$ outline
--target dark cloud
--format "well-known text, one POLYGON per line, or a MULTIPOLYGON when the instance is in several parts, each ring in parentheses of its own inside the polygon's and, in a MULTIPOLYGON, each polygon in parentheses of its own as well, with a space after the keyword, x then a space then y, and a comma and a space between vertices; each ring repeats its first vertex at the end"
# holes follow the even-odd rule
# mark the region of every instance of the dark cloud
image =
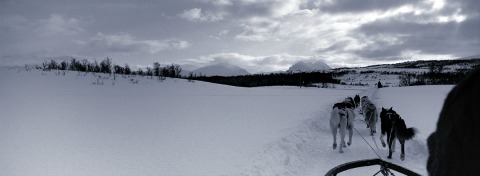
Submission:
POLYGON ((459 39, 466 40, 471 40, 479 42, 480 40, 480 32, 478 32, 480 29, 480 16, 474 16, 476 17, 472 17, 468 18, 464 21, 458 26, 458 31, 453 31, 457 33, 455 34, 461 38, 459 39))
POLYGON ((416 14, 415 12, 406 13, 389 18, 373 21, 363 25, 354 31, 355 36, 362 36, 364 40, 368 40, 369 44, 361 50, 354 51, 355 53, 362 57, 374 59, 397 58, 401 58, 402 52, 411 51, 421 52, 421 54, 438 55, 451 55, 456 57, 460 57, 478 54, 477 48, 480 48, 480 33, 477 32, 480 28, 479 2, 459 1, 461 2, 445 2, 445 5, 439 10, 423 13, 416 14), (397 40, 393 43, 388 43, 381 39, 390 36, 397 40))
POLYGON ((379 48, 373 49, 366 48, 366 49, 355 52, 355 54, 356 54, 362 57, 367 58, 371 60, 400 60, 402 59, 401 54, 403 47, 399 46, 396 46, 382 47, 381 44, 379 48))
POLYGON ((450 3, 454 4, 458 3, 463 12, 469 14, 469 16, 479 15, 480 13, 479 8, 480 10, 480 1, 476 0, 460 0, 456 1, 452 0, 448 0, 451 1, 446 3, 450 3))
POLYGON ((350 43, 347 41, 338 41, 340 42, 336 42, 330 45, 329 47, 322 49, 317 50, 318 53, 322 53, 334 51, 345 51, 345 47, 350 43))
POLYGON ((391 20, 377 21, 364 25, 354 32, 362 34, 372 41, 372 44, 362 50, 355 52, 360 56, 368 58, 380 58, 401 56, 402 51, 420 51, 426 54, 436 54, 443 55, 450 54, 462 56, 470 54, 475 54, 475 48, 480 48, 479 41, 479 35, 477 31, 480 27, 477 19, 469 19, 462 22, 428 23, 421 23, 413 21, 406 21, 399 19, 389 19, 391 20), (379 36, 394 36, 398 41, 393 44, 389 44, 383 41, 374 41, 382 37, 376 37, 379 36))

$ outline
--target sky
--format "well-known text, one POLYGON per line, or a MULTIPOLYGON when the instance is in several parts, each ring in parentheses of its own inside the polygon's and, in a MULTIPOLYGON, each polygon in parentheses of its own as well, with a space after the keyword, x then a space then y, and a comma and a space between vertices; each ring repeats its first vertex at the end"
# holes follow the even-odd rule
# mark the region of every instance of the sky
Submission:
POLYGON ((480 55, 480 0, 404 0, 400 1, 378 0, 185 0, 9 0, 0 0, 0 57, 1 65, 39 64, 52 58, 65 58, 74 57, 79 59, 100 60, 111 58, 115 64, 121 65, 128 64, 132 67, 140 68, 150 66, 155 62, 165 65, 174 63, 179 64, 186 70, 193 70, 200 67, 221 63, 228 63, 239 66, 252 73, 286 70, 296 62, 320 60, 334 68, 361 66, 416 60, 449 59, 480 55))

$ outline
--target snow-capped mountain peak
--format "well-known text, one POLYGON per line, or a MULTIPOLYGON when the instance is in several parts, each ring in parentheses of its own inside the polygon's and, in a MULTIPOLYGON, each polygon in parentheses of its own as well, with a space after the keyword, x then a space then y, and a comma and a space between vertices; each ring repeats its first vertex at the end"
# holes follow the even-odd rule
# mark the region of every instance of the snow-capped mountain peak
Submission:
POLYGON ((303 71, 306 72, 328 70, 332 68, 322 61, 316 60, 314 61, 300 61, 293 65, 288 69, 288 71, 295 72, 303 71))
POLYGON ((229 76, 246 75, 250 74, 249 72, 242 68, 228 63, 220 63, 218 64, 212 65, 204 67, 202 67, 193 71, 193 73, 208 76, 229 76))

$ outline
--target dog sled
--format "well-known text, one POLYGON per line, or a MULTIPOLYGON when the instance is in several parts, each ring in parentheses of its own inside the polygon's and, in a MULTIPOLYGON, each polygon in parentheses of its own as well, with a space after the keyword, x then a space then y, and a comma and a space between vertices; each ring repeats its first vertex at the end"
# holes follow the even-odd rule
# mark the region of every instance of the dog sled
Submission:
POLYGON ((377 158, 378 159, 373 159, 361 160, 345 163, 335 167, 328 171, 325 176, 335 176, 340 173, 351 169, 376 165, 380 165, 380 170, 374 174, 374 176, 380 174, 384 175, 382 176, 394 175, 391 171, 391 170, 410 176, 420 176, 420 174, 418 174, 401 166, 388 162, 385 161, 377 158))

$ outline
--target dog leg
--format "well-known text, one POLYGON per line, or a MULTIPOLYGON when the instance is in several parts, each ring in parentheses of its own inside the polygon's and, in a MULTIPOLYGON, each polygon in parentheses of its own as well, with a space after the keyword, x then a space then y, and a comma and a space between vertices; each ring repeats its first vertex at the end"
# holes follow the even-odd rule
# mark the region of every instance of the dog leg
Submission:
MULTIPOLYGON (((371 121, 369 125, 371 129, 372 133, 376 133, 376 122, 372 121, 371 121)), ((373 120, 373 116, 372 118, 369 120, 373 120)))
POLYGON ((396 140, 392 139, 392 152, 395 152, 396 146, 396 140))
POLYGON ((346 147, 345 138, 345 130, 346 130, 344 125, 347 125, 345 124, 341 126, 340 133, 341 142, 340 147, 340 153, 344 153, 343 152, 342 148, 345 147, 346 147))
POLYGON ((390 159, 392 159, 392 151, 389 147, 389 149, 388 152, 389 150, 387 158, 390 159))
POLYGON ((404 145, 405 141, 400 141, 401 147, 401 153, 400 157, 402 161, 405 159, 404 145))
POLYGON ((345 141, 341 139, 341 140, 339 148, 339 153, 344 153, 343 148, 347 146, 345 146, 345 141))
POLYGON ((389 148, 389 154, 387 158, 390 159, 392 158, 392 143, 394 143, 394 141, 395 137, 393 136, 391 136, 388 142, 388 148, 389 146, 388 150, 389 148))
POLYGON ((349 130, 349 142, 347 144, 349 147, 352 143, 352 141, 353 131, 351 127, 349 130))
POLYGON ((333 149, 335 150, 337 146, 336 139, 337 129, 336 128, 332 128, 331 131, 332 131, 333 139, 333 149))
MULTIPOLYGON (((385 134, 381 134, 380 139, 383 147, 387 147, 386 146, 385 142, 383 138, 384 138, 385 134)), ((387 139, 388 141, 388 138, 387 139)))

